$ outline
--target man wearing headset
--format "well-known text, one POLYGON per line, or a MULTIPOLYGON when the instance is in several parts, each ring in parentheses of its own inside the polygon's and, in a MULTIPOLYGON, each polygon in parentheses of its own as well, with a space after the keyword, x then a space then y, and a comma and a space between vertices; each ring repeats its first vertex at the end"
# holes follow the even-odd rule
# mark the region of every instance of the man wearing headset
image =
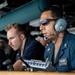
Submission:
POLYGON ((54 67, 55 67, 56 71, 61 72, 74 72, 75 68, 75 35, 71 34, 67 31, 66 32, 67 23, 65 19, 63 17, 63 12, 61 8, 61 7, 54 5, 56 6, 52 6, 51 8, 43 10, 43 11, 40 18, 40 29, 42 32, 44 36, 47 39, 51 41, 48 45, 45 50, 45 54, 44 55, 45 61, 50 61, 54 67))

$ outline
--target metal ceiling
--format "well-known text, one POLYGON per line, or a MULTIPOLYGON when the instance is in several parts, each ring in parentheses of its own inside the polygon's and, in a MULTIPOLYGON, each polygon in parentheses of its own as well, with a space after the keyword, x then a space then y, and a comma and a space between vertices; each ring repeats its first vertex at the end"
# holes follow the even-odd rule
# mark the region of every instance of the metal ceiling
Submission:
MULTIPOLYGON (((57 4, 61 6, 62 5, 63 7, 64 14, 67 20, 70 22, 70 24, 69 27, 75 27, 74 24, 75 24, 75 10, 74 7, 75 7, 75 0, 49 0, 50 2, 49 3, 50 3, 50 5, 54 5, 54 4, 57 4)), ((8 4, 7 6, 0 9, 0 17, 7 14, 7 13, 10 13, 12 11, 23 5, 24 5, 32 1, 36 1, 36 0, 0 0, 0 5, 6 1, 8 4)), ((2 30, 0 31, 1 34, 5 34, 4 30, 2 30)), ((39 1, 40 1, 40 0, 39 1)), ((47 1, 48 1, 48 0, 47 1)), ((0 25, 1 26, 1 25, 0 25)))
MULTIPOLYGON (((75 0, 48 0, 50 1, 50 5, 56 4, 61 5, 63 4, 63 8, 66 14, 66 18, 70 19, 71 18, 75 15, 75 8, 74 10, 75 4, 75 0)), ((1 9, 0 10, 0 16, 1 16, 17 8, 18 7, 19 7, 29 2, 34 1, 36 0, 0 0, 0 4, 4 3, 5 1, 9 4, 7 6, 1 9)))
POLYGON ((2 15, 13 10, 18 7, 20 7, 20 6, 32 1, 33 0, 0 0, 0 5, 5 2, 9 3, 8 4, 7 6, 1 9, 0 8, 0 12, 4 12, 0 15, 2 15))
MULTIPOLYGON (((3 2, 7 1, 8 5, 5 7, 1 9, 0 10, 2 12, 6 12, 4 13, 11 12, 9 11, 16 9, 14 8, 20 7, 20 6, 32 1, 36 1, 34 0, 0 0, 0 4, 5 3, 3 2)), ((50 0, 50 5, 57 4, 61 5, 64 4, 64 6, 63 6, 65 10, 65 12, 70 13, 71 13, 75 12, 75 9, 72 8, 75 6, 75 0, 50 0)))

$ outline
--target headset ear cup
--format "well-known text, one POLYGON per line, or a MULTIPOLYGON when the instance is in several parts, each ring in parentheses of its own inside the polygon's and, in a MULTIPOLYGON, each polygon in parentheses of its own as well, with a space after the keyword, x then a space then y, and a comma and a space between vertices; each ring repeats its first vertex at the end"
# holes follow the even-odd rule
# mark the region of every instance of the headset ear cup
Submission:
POLYGON ((67 26, 67 23, 65 19, 61 18, 57 20, 55 24, 55 29, 57 32, 61 32, 65 30, 67 26))

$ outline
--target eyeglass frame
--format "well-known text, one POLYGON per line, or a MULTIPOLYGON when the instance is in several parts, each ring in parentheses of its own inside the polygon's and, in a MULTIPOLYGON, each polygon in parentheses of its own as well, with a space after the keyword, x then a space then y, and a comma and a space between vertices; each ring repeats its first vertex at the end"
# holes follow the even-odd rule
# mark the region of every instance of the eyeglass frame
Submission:
POLYGON ((44 26, 48 24, 49 24, 50 21, 56 21, 58 19, 45 19, 41 21, 40 20, 39 24, 44 26))

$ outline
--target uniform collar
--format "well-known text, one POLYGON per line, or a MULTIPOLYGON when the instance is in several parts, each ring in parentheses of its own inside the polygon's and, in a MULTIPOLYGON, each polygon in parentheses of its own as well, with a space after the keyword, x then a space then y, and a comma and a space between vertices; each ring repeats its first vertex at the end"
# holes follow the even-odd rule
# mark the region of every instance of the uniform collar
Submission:
POLYGON ((68 36, 69 38, 68 34, 69 35, 67 31, 64 35, 62 44, 61 45, 60 49, 54 62, 54 64, 58 62, 61 57, 62 57, 64 53, 64 49, 65 51, 67 47, 68 49, 68 44, 69 40, 68 36))
POLYGON ((64 35, 61 46, 62 51, 63 50, 68 47, 69 37, 68 39, 69 35, 68 37, 69 33, 67 31, 64 35))

